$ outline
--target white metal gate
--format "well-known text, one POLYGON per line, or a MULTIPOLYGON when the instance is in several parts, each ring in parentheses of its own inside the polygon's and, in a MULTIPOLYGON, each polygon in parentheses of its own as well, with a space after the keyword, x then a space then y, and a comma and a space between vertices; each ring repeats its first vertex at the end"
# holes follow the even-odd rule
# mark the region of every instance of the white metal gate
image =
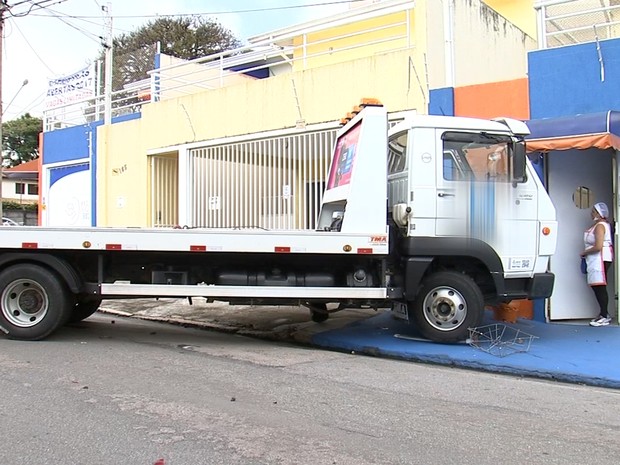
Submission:
POLYGON ((178 225, 178 197, 178 154, 172 154, 159 155, 150 157, 151 169, 151 227, 173 227, 178 225))
POLYGON ((313 133, 296 134, 202 147, 189 150, 189 173, 188 180, 192 194, 190 200, 191 226, 198 227, 286 229, 314 229, 320 208, 323 191, 337 129, 329 129, 313 133))

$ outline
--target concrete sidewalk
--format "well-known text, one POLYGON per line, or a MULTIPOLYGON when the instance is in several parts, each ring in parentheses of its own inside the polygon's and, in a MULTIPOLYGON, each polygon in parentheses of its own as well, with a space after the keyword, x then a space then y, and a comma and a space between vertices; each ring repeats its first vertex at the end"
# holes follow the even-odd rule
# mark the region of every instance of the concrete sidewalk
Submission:
POLYGON ((620 352, 620 327, 615 325, 595 328, 584 324, 552 324, 520 319, 515 323, 504 323, 493 320, 490 311, 483 325, 472 332, 473 339, 470 343, 440 344, 420 339, 414 327, 395 319, 389 312, 376 312, 372 310, 345 310, 331 315, 327 322, 318 324, 310 321, 308 310, 297 307, 268 307, 230 306, 220 303, 207 303, 202 299, 195 299, 192 306, 184 299, 136 299, 138 300, 104 301, 101 307, 102 311, 183 325, 202 327, 269 339, 295 342, 327 349, 487 371, 613 388, 620 388, 620 364, 614 362, 613 355, 620 352), (495 338, 497 331, 505 330, 502 338, 495 338))

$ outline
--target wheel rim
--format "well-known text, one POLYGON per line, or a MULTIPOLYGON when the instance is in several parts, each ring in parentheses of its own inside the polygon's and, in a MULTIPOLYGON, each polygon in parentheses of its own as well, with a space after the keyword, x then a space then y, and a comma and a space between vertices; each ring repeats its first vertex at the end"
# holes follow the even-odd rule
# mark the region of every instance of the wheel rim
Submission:
POLYGON ((467 314, 467 302, 461 293, 455 289, 450 287, 441 286, 433 289, 426 296, 423 303, 424 313, 424 317, 429 324, 434 328, 441 331, 450 331, 460 326, 464 321, 467 314))
POLYGON ((9 284, 4 290, 0 299, 2 312, 3 316, 13 325, 24 328, 31 327, 39 323, 47 313, 49 305, 47 294, 43 288, 37 283, 33 281, 25 279, 19 279, 9 284))

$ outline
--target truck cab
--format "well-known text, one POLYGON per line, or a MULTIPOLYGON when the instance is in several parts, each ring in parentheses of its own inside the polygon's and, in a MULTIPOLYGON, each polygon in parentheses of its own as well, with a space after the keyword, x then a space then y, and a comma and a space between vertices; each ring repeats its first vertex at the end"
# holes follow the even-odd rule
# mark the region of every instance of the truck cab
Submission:
POLYGON ((473 321, 466 321, 465 312, 459 309, 469 300, 482 301, 484 305, 492 305, 517 299, 530 299, 547 297, 551 294, 554 278, 547 270, 550 256, 554 253, 557 237, 557 225, 554 206, 526 156, 524 137, 530 132, 524 122, 507 119, 489 121, 471 118, 431 116, 413 116, 391 128, 388 137, 388 209, 397 233, 398 250, 404 262, 405 299, 410 305, 400 307, 400 314, 414 317, 425 334, 438 338, 463 324, 471 325, 473 321), (466 298, 465 294, 471 294, 470 281, 475 283, 474 297, 466 298), (441 276, 447 277, 451 285, 441 285, 441 276), (434 298, 426 292, 429 280, 433 283, 429 292, 434 293, 434 298))

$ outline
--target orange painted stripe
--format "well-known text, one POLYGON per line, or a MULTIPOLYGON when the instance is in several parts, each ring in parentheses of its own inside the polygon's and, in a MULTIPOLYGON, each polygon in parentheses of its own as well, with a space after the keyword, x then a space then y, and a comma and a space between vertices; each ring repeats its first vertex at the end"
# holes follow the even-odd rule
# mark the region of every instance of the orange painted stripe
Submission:
POLYGON ((22 243, 22 248, 27 249, 37 249, 38 247, 38 243, 34 242, 26 242, 22 243))
POLYGON ((275 252, 278 253, 290 253, 291 250, 290 247, 282 247, 276 246, 275 248, 275 252))
POLYGON ((371 254, 373 253, 373 249, 371 248, 358 248, 357 251, 358 254, 371 254))
POLYGON ((207 250, 207 247, 204 245, 191 245, 190 247, 190 251, 192 251, 203 252, 207 250))
POLYGON ((106 250, 120 250, 122 249, 122 245, 120 244, 106 244, 106 250))
POLYGON ((454 88, 454 115, 459 116, 467 116, 487 119, 496 117, 498 115, 526 120, 530 118, 529 97, 529 87, 528 78, 519 78, 517 79, 465 86, 454 88))

